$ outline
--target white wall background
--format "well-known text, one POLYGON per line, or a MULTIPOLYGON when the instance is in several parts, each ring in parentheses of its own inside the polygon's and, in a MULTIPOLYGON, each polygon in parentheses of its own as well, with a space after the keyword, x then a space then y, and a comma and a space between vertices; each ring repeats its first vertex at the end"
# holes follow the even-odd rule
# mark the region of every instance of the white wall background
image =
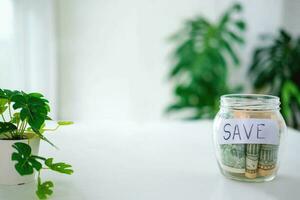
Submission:
MULTIPOLYGON (((228 0, 201 1, 197 0, 179 0, 175 1, 167 0, 132 0, 128 1, 112 0, 82 0, 57 0, 57 9, 59 64, 59 92, 60 118, 79 120, 103 119, 145 121, 153 121, 165 119, 163 112, 164 108, 172 99, 170 85, 165 78, 169 67, 168 56, 170 45, 166 40, 169 35, 178 29, 184 20, 195 15, 204 15, 214 20, 228 6, 234 1, 228 0)), ((282 24, 283 0, 253 0, 243 2, 245 10, 245 17, 249 27, 246 35, 247 45, 242 52, 243 65, 247 67, 252 47, 257 44, 257 34, 269 32, 273 33, 282 24)), ((242 68, 231 82, 242 82, 245 78, 246 67, 242 68)))
POLYGON ((22 90, 27 91, 37 91, 43 93, 50 100, 52 107, 52 117, 56 118, 56 98, 57 94, 56 83, 56 43, 56 29, 54 14, 54 1, 50 0, 20 0, 0 0, 0 88, 5 88, 22 90))
POLYGON ((299 36, 300 32, 300 25, 299 20, 300 14, 299 9, 300 11, 300 1, 298 0, 286 0, 284 1, 283 16, 283 27, 290 31, 294 36, 299 36))
POLYGON ((90 0, 86 1, 74 0, 58 1, 59 36, 60 92, 61 118, 92 119, 99 119, 142 120, 156 120, 161 119, 163 110, 170 98, 170 89, 166 80, 166 74, 168 66, 167 57, 169 49, 166 40, 170 33, 176 30, 184 18, 199 12, 200 6, 205 14, 211 16, 214 10, 213 5, 207 1, 190 0, 186 1, 148 1, 142 0, 128 1, 108 0, 104 1, 90 0))

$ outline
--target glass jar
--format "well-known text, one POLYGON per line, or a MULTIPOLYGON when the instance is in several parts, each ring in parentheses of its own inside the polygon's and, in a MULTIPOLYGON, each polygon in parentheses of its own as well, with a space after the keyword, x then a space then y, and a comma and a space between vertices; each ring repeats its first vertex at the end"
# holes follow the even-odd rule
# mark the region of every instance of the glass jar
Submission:
POLYGON ((277 96, 263 95, 230 94, 221 97, 221 105, 220 110, 216 116, 214 122, 214 133, 213 133, 216 155, 219 167, 223 175, 228 178, 242 181, 257 182, 269 181, 275 178, 277 173, 282 146, 284 136, 286 132, 286 124, 280 112, 280 100, 277 96))

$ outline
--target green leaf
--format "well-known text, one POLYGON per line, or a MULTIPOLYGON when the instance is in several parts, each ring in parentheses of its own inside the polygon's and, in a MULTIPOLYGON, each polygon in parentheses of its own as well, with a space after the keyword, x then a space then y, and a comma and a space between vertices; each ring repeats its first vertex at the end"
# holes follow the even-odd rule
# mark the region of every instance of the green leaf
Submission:
POLYGON ((52 117, 51 119, 48 115, 46 118, 46 120, 52 120, 52 117))
POLYGON ((0 106, 0 114, 2 114, 7 110, 8 106, 0 106))
POLYGON ((48 111, 47 106, 48 108, 48 106, 47 102, 43 98, 25 94, 26 93, 21 93, 23 94, 16 95, 12 97, 12 102, 14 102, 13 107, 15 109, 21 109, 20 113, 20 117, 22 121, 27 120, 29 125, 31 126, 33 130, 39 130, 42 125, 45 121, 47 117, 48 111))
POLYGON ((243 9, 241 4, 239 3, 235 3, 232 8, 232 10, 235 10, 239 12, 243 10, 241 9, 243 9))
MULTIPOLYGON (((46 125, 47 124, 43 123, 39 131, 42 135, 45 131, 44 129, 46 125)), ((32 132, 32 129, 31 130, 32 132)))
POLYGON ((31 152, 31 147, 27 144, 19 142, 17 142, 15 143, 11 146, 17 150, 17 152, 12 153, 12 160, 18 162, 15 164, 15 168, 20 175, 29 175, 33 173, 34 171, 34 169, 38 171, 42 168, 42 164, 37 160, 37 157, 32 155, 31 152))
POLYGON ((6 106, 8 102, 8 100, 6 99, 0 98, 0 114, 3 114, 6 110, 8 107, 9 106, 6 106))
POLYGON ((57 124, 62 126, 67 125, 71 125, 75 123, 71 121, 58 121, 57 124))
POLYGON ((16 112, 15 114, 14 112, 12 119, 11 118, 11 123, 18 124, 19 124, 20 120, 20 113, 16 112))
POLYGON ((300 51, 299 41, 297 38, 293 38, 292 35, 284 30, 280 30, 277 35, 265 37, 263 43, 253 52, 252 61, 248 71, 253 85, 255 89, 265 91, 263 92, 282 97, 281 98, 281 111, 286 122, 290 126, 294 128, 300 128, 299 118, 300 104, 299 84, 300 66, 300 51))
MULTIPOLYGON (((281 100, 282 98, 282 110, 284 115, 288 122, 289 123, 292 121, 293 115, 292 117, 293 112, 291 106, 293 100, 294 98, 299 106, 300 104, 300 91, 294 83, 290 81, 286 81, 283 86, 281 100)), ((288 124, 291 125, 293 125, 292 124, 288 124)))
POLYGON ((288 42, 292 39, 291 36, 291 34, 290 34, 286 31, 282 29, 278 32, 280 32, 280 37, 284 38, 282 39, 288 42))
MULTIPOLYGON (((47 112, 50 112, 51 110, 49 105, 47 104, 45 104, 45 106, 47 110, 47 112)), ((51 118, 47 116, 46 120, 51 120, 51 118)))
POLYGON ((41 93, 29 93, 30 96, 39 98, 44 97, 41 93))
POLYGON ((35 133, 37 135, 43 140, 44 140, 53 146, 56 146, 51 142, 44 136, 41 134, 40 130, 45 121, 49 119, 48 114, 49 110, 48 100, 44 99, 41 94, 35 93, 27 94, 23 92, 18 94, 17 94, 12 97, 13 107, 15 109, 21 109, 20 113, 20 117, 22 121, 27 121, 31 128, 35 133))
POLYGON ((42 184, 41 179, 42 178, 38 177, 38 183, 37 187, 36 194, 39 198, 40 199, 46 199, 51 195, 53 194, 53 189, 54 185, 52 181, 47 181, 43 183, 42 184))
POLYGON ((9 122, 0 122, 0 134, 13 131, 16 130, 17 130, 17 128, 13 123, 9 122))
POLYGON ((236 27, 243 31, 246 29, 246 23, 244 21, 238 20, 240 21, 236 21, 234 24, 236 25, 236 27))
POLYGON ((241 4, 235 4, 226 10, 216 22, 211 22, 201 15, 186 21, 176 34, 176 40, 171 41, 175 46, 171 58, 171 67, 168 74, 170 80, 172 81, 174 98, 172 104, 167 107, 167 113, 186 110, 189 116, 185 117, 190 119, 211 118, 215 115, 219 108, 219 99, 221 95, 234 92, 228 85, 228 72, 229 64, 234 64, 239 66, 238 48, 237 47, 244 43, 243 29, 247 26, 238 14, 243 10, 241 4))
POLYGON ((3 106, 5 106, 8 102, 8 100, 6 99, 0 98, 0 107, 3 106))
POLYGON ((72 166, 68 164, 62 162, 58 163, 53 163, 53 158, 49 158, 45 161, 45 165, 49 167, 52 170, 57 172, 71 175, 73 172, 73 170, 71 168, 72 166))
POLYGON ((10 102, 12 97, 15 95, 22 93, 19 91, 14 91, 6 89, 0 89, 0 98, 8 100, 8 102, 10 102))
POLYGON ((225 32, 223 33, 227 33, 230 38, 231 36, 231 39, 236 41, 237 42, 241 44, 244 44, 245 43, 244 38, 243 38, 240 36, 234 33, 235 32, 227 31, 229 32, 225 32))
POLYGON ((223 48, 227 51, 228 55, 230 56, 232 60, 235 65, 239 65, 240 62, 238 57, 234 51, 233 50, 231 46, 228 42, 224 41, 222 43, 223 48))
POLYGON ((230 18, 230 13, 226 12, 222 17, 218 26, 218 27, 223 28, 224 28, 227 23, 229 22, 230 18))

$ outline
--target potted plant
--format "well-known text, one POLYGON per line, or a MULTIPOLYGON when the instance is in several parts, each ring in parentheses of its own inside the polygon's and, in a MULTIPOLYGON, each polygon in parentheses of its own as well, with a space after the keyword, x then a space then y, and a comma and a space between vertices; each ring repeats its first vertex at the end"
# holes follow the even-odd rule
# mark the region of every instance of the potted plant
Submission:
POLYGON ((42 182, 41 177, 41 170, 50 170, 65 174, 72 174, 73 172, 71 165, 61 162, 54 162, 54 158, 47 158, 39 155, 39 145, 41 140, 45 141, 55 147, 56 146, 45 137, 44 132, 49 131, 55 131, 60 126, 73 124, 72 122, 64 121, 59 121, 56 128, 52 129, 45 128, 45 122, 52 119, 48 115, 50 111, 49 101, 40 93, 26 93, 22 91, 15 91, 4 89, 0 89, 0 173, 0 184, 11 185, 18 185, 33 182, 37 173, 37 187, 36 194, 39 199, 45 199, 52 194, 54 185, 52 181, 48 181, 42 182))
POLYGON ((262 41, 258 47, 254 50, 251 64, 249 68, 249 73, 255 92, 270 94, 281 97, 282 102, 282 113, 288 125, 296 129, 300 129, 300 56, 300 37, 294 37, 285 30, 281 29, 276 36, 267 34, 262 37, 262 41))
POLYGON ((220 17, 215 23, 202 16, 198 16, 194 18, 187 20, 182 28, 170 38, 175 45, 172 55, 172 66, 169 73, 169 78, 174 84, 173 91, 175 98, 173 103, 167 107, 167 112, 189 111, 187 119, 213 118, 219 109, 219 97, 224 94, 233 93, 241 91, 241 86, 235 87, 231 87, 228 82, 228 70, 230 66, 240 66, 240 61, 238 55, 239 46, 244 44, 244 33, 246 29, 246 24, 241 16, 242 8, 241 4, 232 4, 220 17))

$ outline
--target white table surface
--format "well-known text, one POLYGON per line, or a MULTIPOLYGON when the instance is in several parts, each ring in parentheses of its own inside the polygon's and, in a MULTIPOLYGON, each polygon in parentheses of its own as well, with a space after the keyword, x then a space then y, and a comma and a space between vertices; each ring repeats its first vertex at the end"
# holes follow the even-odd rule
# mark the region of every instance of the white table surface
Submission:
MULTIPOLYGON (((145 124, 123 123, 101 123, 89 124, 79 123, 71 127, 66 127, 48 137, 61 148, 57 151, 53 151, 45 142, 41 147, 41 154, 55 157, 57 161, 65 161, 73 164, 75 172, 72 176, 43 173, 44 180, 53 180, 55 184, 55 192, 51 199, 56 200, 190 200, 222 200, 232 200, 236 199, 251 200, 287 200, 300 198, 300 162, 299 158, 300 150, 300 133, 289 129, 287 140, 286 150, 281 160, 281 167, 277 178, 271 182, 265 183, 246 183, 229 180, 223 177, 220 173, 214 156, 212 138, 212 121, 206 121, 194 122, 154 123, 145 124)), ((35 183, 20 186, 0 186, 0 200, 35 200, 35 183)))

